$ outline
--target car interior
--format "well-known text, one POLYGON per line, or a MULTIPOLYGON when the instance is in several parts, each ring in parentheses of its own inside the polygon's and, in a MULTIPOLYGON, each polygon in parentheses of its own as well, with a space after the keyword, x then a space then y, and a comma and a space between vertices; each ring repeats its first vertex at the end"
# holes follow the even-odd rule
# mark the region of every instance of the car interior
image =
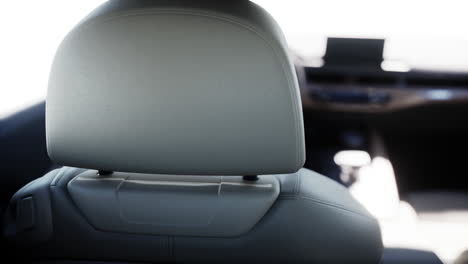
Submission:
MULTIPOLYGON (((15 88, 16 71, 21 71, 27 81, 28 68, 12 66, 2 70, 12 81, 1 88, 0 115, 0 210, 2 231, 0 247, 4 260, 28 263, 365 263, 384 264, 421 263, 468 264, 468 181, 465 157, 468 146, 468 53, 468 36, 448 37, 449 31, 427 25, 414 35, 430 32, 418 42, 413 35, 396 38, 372 34, 324 33, 321 39, 317 37, 321 24, 302 24, 310 14, 304 7, 321 7, 319 1, 91 0, 88 9, 79 10, 62 25, 64 31, 56 44, 45 42, 53 55, 40 76, 45 79, 43 96, 27 103, 28 94, 40 88, 15 88), (409 56, 391 57, 392 46, 398 46, 409 56), (322 54, 309 55, 313 47, 321 47, 322 54), (433 49, 433 64, 429 63, 428 49, 433 49), (440 53, 445 42, 453 50, 440 53), (458 60, 451 65, 447 60, 452 57, 458 60)), ((359 23, 345 20, 356 12, 376 15, 371 2, 353 1, 338 8, 333 0, 317 17, 335 17, 335 27, 359 31, 359 23)), ((409 15, 407 19, 424 19, 439 10, 447 13, 448 22, 461 32, 468 20, 460 19, 463 6, 438 1, 429 3, 425 13, 409 15)), ((65 20, 65 8, 57 4, 51 9, 44 1, 35 1, 39 8, 50 9, 65 20)), ((5 58, 20 57, 5 43, 5 58)), ((386 27, 376 21, 373 30, 385 32, 386 27)), ((14 28, 5 16, 0 25, 14 28)), ((23 42, 17 50, 32 46, 34 42, 23 42)), ((23 32, 39 38, 43 32, 23 32)), ((424 3, 410 3, 417 9, 424 3)), ((35 23, 24 18, 26 25, 35 23)))

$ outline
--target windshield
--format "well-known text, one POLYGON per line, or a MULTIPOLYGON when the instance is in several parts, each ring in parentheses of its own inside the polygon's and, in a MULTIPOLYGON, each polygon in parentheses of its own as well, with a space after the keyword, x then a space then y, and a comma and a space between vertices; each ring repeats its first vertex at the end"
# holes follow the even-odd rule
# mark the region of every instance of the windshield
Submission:
POLYGON ((468 11, 468 1, 416 0, 386 0, 382 1, 368 0, 354 0, 350 1, 334 0, 323 0, 319 1, 303 0, 274 1, 270 0, 253 0, 258 4, 262 6, 273 15, 282 28, 292 50, 306 62, 315 66, 320 63, 318 59, 324 55, 327 37, 366 38, 381 38, 386 40, 384 54, 387 64, 405 68, 444 71, 468 71, 468 11))

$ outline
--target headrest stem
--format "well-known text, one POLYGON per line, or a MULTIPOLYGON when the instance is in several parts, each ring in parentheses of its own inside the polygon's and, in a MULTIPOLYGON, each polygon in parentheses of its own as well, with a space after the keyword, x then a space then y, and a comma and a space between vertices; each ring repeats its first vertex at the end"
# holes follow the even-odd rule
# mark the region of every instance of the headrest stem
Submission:
POLYGON ((97 174, 99 176, 105 176, 110 175, 114 172, 113 171, 99 170, 97 174))
POLYGON ((248 181, 257 181, 259 179, 257 175, 245 175, 244 177, 243 175, 243 180, 248 181))

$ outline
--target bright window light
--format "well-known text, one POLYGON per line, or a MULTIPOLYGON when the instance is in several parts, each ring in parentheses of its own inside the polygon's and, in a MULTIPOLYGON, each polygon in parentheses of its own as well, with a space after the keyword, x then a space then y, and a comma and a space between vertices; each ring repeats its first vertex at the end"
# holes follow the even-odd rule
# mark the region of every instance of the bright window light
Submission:
POLYGON ((60 42, 70 29, 95 7, 104 2, 104 0, 82 0, 78 1, 66 0, 50 0, 42 1, 26 0, 24 1, 1 1, 0 6, 2 13, 0 17, 0 31, 2 35, 0 54, 0 70, 1 74, 0 99, 0 119, 4 118, 20 109, 27 107, 44 100, 46 92, 49 72, 54 54, 60 42))
POLYGON ((467 32, 468 18, 466 14, 468 7, 468 1, 460 0, 383 0, 379 1, 371 0, 354 0, 350 1, 334 0, 290 0, 286 1, 266 0, 252 0, 271 13, 281 26, 292 49, 305 60, 319 58, 324 55, 327 37, 376 38, 382 38, 386 39, 384 58, 393 61, 389 66, 404 70, 401 66, 394 63, 396 61, 404 62, 410 68, 457 71, 468 71, 468 36, 467 32))

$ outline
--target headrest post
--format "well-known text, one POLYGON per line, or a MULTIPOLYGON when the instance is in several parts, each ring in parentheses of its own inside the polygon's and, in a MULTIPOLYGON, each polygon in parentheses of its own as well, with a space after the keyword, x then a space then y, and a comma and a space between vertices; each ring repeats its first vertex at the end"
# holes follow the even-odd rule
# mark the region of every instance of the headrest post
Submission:
POLYGON ((98 176, 107 176, 113 174, 113 171, 99 170, 97 173, 98 176))
POLYGON ((243 175, 243 180, 248 181, 256 181, 260 178, 256 175, 245 175, 244 177, 243 175))

